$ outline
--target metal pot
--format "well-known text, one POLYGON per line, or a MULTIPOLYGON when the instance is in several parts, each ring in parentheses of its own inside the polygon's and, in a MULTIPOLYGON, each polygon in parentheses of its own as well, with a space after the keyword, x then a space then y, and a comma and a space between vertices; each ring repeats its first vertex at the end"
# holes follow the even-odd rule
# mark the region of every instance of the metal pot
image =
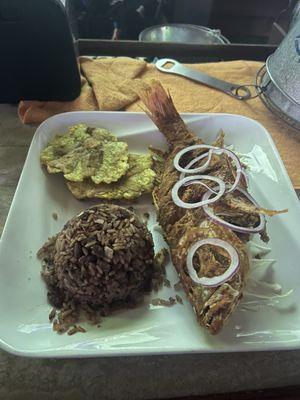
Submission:
POLYGON ((300 19, 297 24, 292 28, 283 40, 277 50, 267 59, 265 69, 261 73, 259 86, 263 87, 263 98, 269 107, 277 114, 287 122, 300 130, 300 19))
POLYGON ((229 40, 222 35, 220 30, 216 30, 210 29, 206 27, 188 24, 166 24, 164 25, 160 25, 154 26, 147 28, 140 33, 139 38, 140 41, 167 42, 188 43, 201 44, 205 44, 230 43, 229 40))

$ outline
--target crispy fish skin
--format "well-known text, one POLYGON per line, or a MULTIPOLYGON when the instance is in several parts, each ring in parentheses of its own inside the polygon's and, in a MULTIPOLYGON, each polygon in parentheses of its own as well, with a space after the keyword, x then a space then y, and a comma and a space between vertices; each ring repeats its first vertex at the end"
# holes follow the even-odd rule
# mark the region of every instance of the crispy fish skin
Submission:
MULTIPOLYGON (((249 259, 244 241, 240 239, 236 233, 227 228, 218 225, 208 219, 202 208, 189 210, 177 207, 172 200, 171 189, 178 180, 180 173, 174 168, 173 160, 178 151, 188 146, 196 144, 203 144, 203 141, 188 129, 176 110, 171 98, 165 91, 159 82, 154 82, 151 87, 141 92, 140 97, 147 108, 146 112, 166 138, 169 145, 169 151, 165 156, 164 168, 153 191, 154 202, 157 208, 158 220, 164 231, 165 238, 169 245, 173 262, 186 293, 192 305, 199 324, 205 327, 213 334, 218 334, 236 307, 241 298, 249 267, 249 259), (188 250, 193 243, 204 238, 218 238, 226 241, 236 249, 239 257, 239 268, 233 277, 225 283, 213 288, 209 288, 195 283, 187 272, 186 259, 188 250)), ((220 247, 206 245, 198 249, 194 257, 194 266, 199 276, 215 276, 223 274, 229 265, 230 261, 229 255, 220 247)), ((219 177, 232 185, 235 179, 235 171, 226 155, 222 155, 212 160, 206 173, 219 177)), ((192 185, 182 189, 182 199, 187 202, 198 201, 207 190, 200 185, 192 185)), ((213 145, 223 147, 225 134, 221 133, 213 145)), ((249 201, 239 198, 238 201, 250 207, 249 201)), ((252 210, 252 214, 247 213, 255 217, 258 213, 252 210)), ((194 158, 192 153, 190 159, 194 158)), ((207 181, 208 185, 212 183, 207 181)))
POLYGON ((97 198, 109 200, 124 199, 130 200, 138 197, 145 193, 151 193, 154 183, 155 173, 152 169, 153 162, 151 154, 133 154, 129 153, 128 161, 129 167, 125 175, 121 179, 116 182, 108 184, 103 183, 99 184, 95 184, 92 180, 86 179, 82 182, 73 182, 67 181, 67 186, 74 196, 79 199, 93 198, 97 198))
MULTIPOLYGON (((249 266, 249 260, 247 251, 245 245, 233 232, 204 218, 199 227, 192 225, 184 234, 177 244, 176 248, 171 248, 171 252, 173 261, 184 288, 193 306, 198 322, 202 325, 209 329, 212 334, 218 333, 226 322, 235 308, 241 298, 249 266), (220 238, 230 244, 236 249, 239 256, 239 270, 230 280, 215 288, 207 288, 194 284, 187 271, 186 264, 187 253, 190 246, 198 240, 201 240, 205 238, 220 238)), ((200 274, 210 277, 224 273, 229 262, 229 259, 225 265, 218 261, 217 256, 221 254, 220 250, 210 254, 208 249, 199 254, 205 259, 201 263, 201 268, 197 272, 200 274)))

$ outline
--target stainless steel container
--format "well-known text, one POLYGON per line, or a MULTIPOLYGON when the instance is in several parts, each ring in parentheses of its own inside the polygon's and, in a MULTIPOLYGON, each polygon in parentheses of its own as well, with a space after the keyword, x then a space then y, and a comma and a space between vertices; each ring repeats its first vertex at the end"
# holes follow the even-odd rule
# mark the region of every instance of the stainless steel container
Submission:
POLYGON ((259 85, 263 88, 262 98, 273 111, 288 123, 300 130, 300 19, 295 26, 291 29, 278 48, 267 60, 265 69, 261 71, 259 79, 260 79, 259 85))
POLYGON ((202 26, 193 25, 187 24, 166 24, 164 25, 160 25, 154 26, 147 28, 140 33, 139 38, 140 41, 167 42, 187 43, 202 44, 206 44, 229 43, 229 40, 222 35, 220 30, 212 29, 202 26))

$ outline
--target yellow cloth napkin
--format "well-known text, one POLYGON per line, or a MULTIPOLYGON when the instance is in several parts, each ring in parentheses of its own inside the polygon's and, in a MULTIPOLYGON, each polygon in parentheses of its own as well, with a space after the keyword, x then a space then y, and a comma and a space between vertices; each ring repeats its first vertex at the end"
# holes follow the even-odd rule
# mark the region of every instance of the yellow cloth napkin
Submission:
MULTIPOLYGON (((161 81, 164 87, 168 89, 174 101, 175 105, 180 112, 215 112, 240 114, 254 119, 261 123, 270 133, 277 147, 295 187, 300 189, 300 132, 288 126, 265 107, 260 98, 243 101, 237 100, 221 92, 179 76, 160 72, 151 64, 146 64, 142 61, 124 57, 92 60, 84 58, 80 59, 81 69, 84 76, 82 80, 82 92, 78 99, 72 102, 21 102, 19 106, 19 113, 21 120, 25 123, 39 123, 48 117, 60 112, 82 110, 116 110, 125 109, 129 111, 141 111, 140 104, 135 93, 134 89, 153 79, 157 79, 161 81)), ((190 68, 205 72, 217 78, 240 84, 253 84, 256 74, 262 63, 251 61, 240 61, 221 62, 202 64, 190 64, 190 68)))

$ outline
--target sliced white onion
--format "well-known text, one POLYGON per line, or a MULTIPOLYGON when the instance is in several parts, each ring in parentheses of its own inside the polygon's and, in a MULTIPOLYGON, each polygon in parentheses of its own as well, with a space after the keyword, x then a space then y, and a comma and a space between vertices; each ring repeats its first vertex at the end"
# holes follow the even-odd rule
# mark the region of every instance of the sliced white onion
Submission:
POLYGON ((230 150, 226 149, 219 149, 224 153, 228 155, 228 156, 233 162, 235 166, 236 170, 236 176, 235 181, 232 186, 228 191, 229 192, 230 192, 234 191, 237 187, 239 183, 241 177, 242 171, 242 166, 240 161, 238 157, 235 153, 230 150))
POLYGON ((198 241, 189 248, 187 255, 187 259, 186 263, 189 274, 192 280, 197 284, 209 287, 213 287, 218 286, 231 279, 233 275, 237 272, 239 265, 239 259, 238 254, 236 250, 232 245, 225 241, 221 239, 215 238, 207 238, 198 241), (231 259, 230 265, 226 271, 221 275, 210 278, 204 277, 199 278, 193 266, 193 258, 196 251, 202 246, 207 244, 217 246, 222 248, 227 251, 231 259))
POLYGON ((241 173, 243 176, 245 180, 246 186, 249 186, 249 177, 247 172, 243 169, 242 169, 241 173))
MULTIPOLYGON (((192 175, 194 176, 189 176, 182 179, 177 182, 173 187, 171 192, 173 201, 177 206, 187 209, 197 208, 212 203, 216 201, 224 194, 226 187, 225 182, 220 179, 216 177, 208 175, 192 175), (189 182, 192 182, 189 184, 201 183, 195 180, 209 180, 213 181, 217 183, 219 187, 219 191, 213 199, 208 198, 195 203, 186 203, 180 199, 178 193, 180 188, 189 182)), ((213 194, 210 190, 208 191, 213 194)))
POLYGON ((206 170, 211 160, 212 154, 220 155, 224 153, 229 157, 234 164, 236 171, 236 176, 235 181, 232 186, 227 192, 231 192, 235 190, 239 183, 241 177, 242 171, 242 166, 240 161, 238 157, 235 153, 228 149, 207 145, 193 145, 185 148, 178 152, 174 158, 173 162, 176 169, 181 172, 180 179, 184 178, 185 174, 197 173, 202 172, 206 170), (179 165, 180 158, 186 153, 198 149, 209 149, 209 151, 204 153, 190 161, 184 168, 179 165), (189 168, 194 164, 199 161, 206 156, 208 157, 207 161, 201 166, 196 168, 189 168))
MULTIPOLYGON (((258 233, 262 231, 265 227, 265 219, 263 215, 259 213, 260 221, 259 226, 250 228, 248 227, 241 227, 230 223, 224 220, 218 216, 216 216, 211 208, 207 206, 207 202, 203 207, 203 209, 208 216, 210 218, 215 222, 225 227, 237 232, 249 234, 254 233, 258 233)), ((250 202, 256 206, 258 206, 258 205, 252 196, 247 192, 241 188, 236 188, 236 190, 242 193, 250 202)), ((208 190, 204 195, 201 200, 204 201, 209 200, 212 194, 212 190, 208 190)))
POLYGON ((215 191, 215 188, 213 189, 207 185, 205 183, 198 180, 192 181, 188 182, 183 185, 184 186, 188 186, 194 184, 199 184, 201 185, 210 191, 215 194, 217 194, 219 193, 215 191))
MULTIPOLYGON (((179 171, 185 173, 195 173, 203 171, 207 167, 208 163, 205 167, 201 166, 197 168, 191 169, 188 166, 184 168, 179 165, 180 158, 185 154, 188 152, 199 149, 211 149, 220 150, 220 148, 214 146, 206 145, 198 144, 200 145, 195 145, 189 146, 179 151, 174 158, 173 163, 174 163, 174 167, 179 171)), ((193 162, 192 166, 196 161, 192 160, 193 162)), ((201 159, 200 157, 198 160, 201 159)))
POLYGON ((196 169, 192 169, 191 171, 190 167, 202 159, 206 157, 207 157, 207 159, 205 163, 200 167, 197 168, 197 172, 202 172, 206 170, 211 160, 213 149, 208 150, 210 151, 204 153, 190 161, 185 167, 185 170, 186 168, 187 172, 181 172, 180 177, 179 179, 183 179, 187 173, 194 173, 196 169))

